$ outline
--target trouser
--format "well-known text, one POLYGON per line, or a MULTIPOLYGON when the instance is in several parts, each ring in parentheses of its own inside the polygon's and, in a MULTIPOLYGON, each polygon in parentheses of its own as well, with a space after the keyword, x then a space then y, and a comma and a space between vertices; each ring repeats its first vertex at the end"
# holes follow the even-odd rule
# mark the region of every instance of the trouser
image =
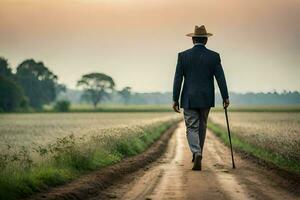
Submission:
POLYGON ((210 108, 202 108, 200 109, 184 109, 184 117, 186 126, 186 130, 187 138, 190 149, 192 153, 200 153, 201 156, 203 152, 203 148, 206 135, 207 121, 210 108))

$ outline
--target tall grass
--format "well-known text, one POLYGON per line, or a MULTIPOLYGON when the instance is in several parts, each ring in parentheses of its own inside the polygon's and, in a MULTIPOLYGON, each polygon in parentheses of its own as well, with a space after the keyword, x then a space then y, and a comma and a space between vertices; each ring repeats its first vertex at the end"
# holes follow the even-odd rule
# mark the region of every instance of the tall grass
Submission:
MULTIPOLYGON (((281 112, 281 113, 266 112, 262 113, 250 112, 241 112, 237 113, 231 112, 229 115, 230 126, 235 135, 242 139, 248 143, 277 154, 287 158, 291 160, 300 160, 300 113, 295 112, 295 113, 288 112, 288 113, 281 112)), ((225 118, 224 113, 211 113, 210 117, 210 121, 221 126, 221 127, 226 128, 226 122, 225 118)))
POLYGON ((160 137, 160 135, 179 119, 172 119, 166 121, 158 122, 148 125, 138 126, 126 129, 126 134, 121 134, 117 136, 113 134, 94 136, 89 137, 85 136, 77 138, 72 135, 57 139, 57 141, 46 146, 42 146, 36 145, 30 149, 23 147, 17 149, 7 145, 7 149, 0 154, 0 199, 10 200, 28 196, 40 191, 47 189, 48 187, 63 184, 78 177, 84 173, 118 162, 127 157, 141 153, 160 137), (32 159, 37 156, 40 159, 32 159))
MULTIPOLYGON (((291 113, 300 112, 300 106, 299 104, 295 104, 293 105, 236 105, 230 106, 230 112, 272 112, 277 113, 286 112, 291 113)), ((224 112, 224 108, 222 107, 216 107, 212 109, 212 111, 217 112, 224 112)))
MULTIPOLYGON (((241 151, 267 162, 267 163, 271 163, 280 168, 285 170, 299 175, 300 173, 300 160, 296 160, 295 158, 284 156, 275 152, 259 146, 249 142, 244 138, 237 134, 233 133, 232 134, 231 136, 233 148, 241 151)), ((221 126, 210 121, 208 124, 208 128, 212 130, 214 134, 220 138, 226 145, 229 145, 229 142, 227 132, 225 128, 221 126)))

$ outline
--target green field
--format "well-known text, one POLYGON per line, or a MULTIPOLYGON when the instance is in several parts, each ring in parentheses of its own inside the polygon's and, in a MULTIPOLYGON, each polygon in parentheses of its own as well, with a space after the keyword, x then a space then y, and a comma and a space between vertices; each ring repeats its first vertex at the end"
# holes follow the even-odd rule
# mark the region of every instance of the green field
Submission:
MULTIPOLYGON (((115 104, 117 105, 111 104, 104 104, 98 105, 96 109, 90 104, 71 104, 70 111, 68 112, 171 112, 173 111, 171 105, 164 105, 166 104, 160 105, 133 105, 115 104)), ((47 105, 49 106, 44 106, 44 111, 49 112, 54 112, 53 105, 47 105)))
MULTIPOLYGON (((292 113, 296 112, 300 112, 300 105, 298 104, 294 105, 247 105, 249 106, 243 105, 230 105, 230 112, 292 112, 292 113)), ((220 106, 216 106, 216 107, 212 109, 212 111, 219 112, 223 112, 224 108, 220 106)))
MULTIPOLYGON (((117 112, 118 113, 122 112, 126 113, 133 112, 142 112, 140 113, 148 112, 152 113, 153 112, 173 112, 172 106, 168 104, 154 105, 136 105, 130 104, 126 105, 122 104, 104 104, 98 105, 96 109, 90 104, 71 104, 69 112, 74 113, 80 112, 85 112, 89 113, 94 112, 109 112, 113 113, 117 112)), ((299 103, 294 105, 247 105, 249 106, 243 105, 230 105, 230 112, 293 112, 300 112, 300 107, 299 103)), ((54 108, 54 105, 45 105, 42 110, 34 110, 30 109, 25 111, 16 111, 16 113, 46 113, 44 112, 51 113, 57 113, 54 108)), ((216 107, 212 108, 212 111, 217 112, 223 112, 223 108, 217 103, 216 107)), ((0 115, 5 114, 0 111, 0 115)))
MULTIPOLYGON (((230 125, 233 136, 233 144, 235 148, 242 150, 268 162, 270 162, 286 170, 300 174, 300 113, 296 112, 229 112, 229 117, 230 125)), ((209 127, 219 136, 227 142, 228 138, 226 130, 226 124, 224 113, 220 112, 212 112, 210 115, 210 120, 209 127)))
MULTIPOLYGON (((72 108, 72 113, 56 113, 49 110, 45 113, 30 113, 0 114, 0 199, 14 199, 27 196, 52 186, 60 185, 77 178, 84 173, 118 162, 125 158, 142 152, 158 138, 168 127, 182 119, 182 115, 164 111, 170 110, 168 106, 150 106, 146 107, 132 106, 105 106, 95 112, 87 112, 93 108, 86 106, 72 108), (164 112, 149 112, 152 110, 159 110, 164 112), (97 112, 101 110, 106 112, 97 112)), ((250 107, 229 107, 229 118, 233 135, 233 144, 235 149, 241 150, 294 173, 300 173, 300 113, 297 106, 264 106, 250 107)), ((209 127, 228 144, 228 140, 226 131, 224 113, 222 108, 214 108, 210 114, 209 127)))
POLYGON ((56 140, 56 138, 66 136, 72 134, 75 136, 92 135, 104 135, 108 132, 110 134, 121 134, 125 128, 131 127, 137 125, 149 124, 150 123, 175 117, 176 115, 172 113, 160 113, 151 112, 147 113, 45 113, 23 114, 6 114, 0 115, 0 147, 9 144, 18 144, 27 146, 32 144, 33 142, 39 144, 50 143, 56 140))
POLYGON ((142 152, 160 136, 164 131, 181 118, 180 116, 172 113, 116 113, 44 113, 22 114, 0 114, 0 199, 14 199, 27 196, 50 186, 55 186, 66 182, 76 178, 87 171, 101 168, 119 161, 126 157, 138 154, 142 152))

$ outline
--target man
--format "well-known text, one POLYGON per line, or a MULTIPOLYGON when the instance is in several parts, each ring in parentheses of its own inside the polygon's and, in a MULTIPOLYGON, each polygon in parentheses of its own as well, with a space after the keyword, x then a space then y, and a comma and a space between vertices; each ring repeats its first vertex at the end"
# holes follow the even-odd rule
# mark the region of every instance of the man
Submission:
POLYGON ((187 138, 190 149, 193 155, 193 170, 201 170, 201 162, 203 153, 203 149, 206 133, 207 118, 211 107, 214 107, 215 102, 214 95, 214 77, 216 78, 223 100, 223 105, 226 109, 229 105, 229 97, 224 73, 222 68, 219 54, 206 48, 205 46, 209 36, 213 35, 207 32, 205 26, 203 25, 199 27, 196 25, 194 32, 186 35, 193 38, 194 47, 178 54, 178 58, 174 80, 173 89, 173 107, 174 111, 180 113, 179 103, 179 99, 182 83, 184 81, 180 102, 180 107, 184 109, 184 115, 187 132, 187 138))

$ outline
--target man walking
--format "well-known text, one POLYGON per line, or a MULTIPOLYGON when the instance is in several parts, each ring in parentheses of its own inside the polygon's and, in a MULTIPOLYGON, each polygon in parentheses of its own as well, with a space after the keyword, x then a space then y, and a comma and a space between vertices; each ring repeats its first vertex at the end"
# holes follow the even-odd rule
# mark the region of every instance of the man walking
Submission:
POLYGON ((205 26, 203 25, 199 27, 196 25, 194 32, 186 35, 192 38, 194 47, 178 54, 178 58, 174 80, 173 89, 173 107, 174 111, 180 113, 179 102, 180 91, 181 93, 180 106, 180 107, 184 109, 184 115, 187 132, 187 138, 189 146, 193 156, 192 160, 194 163, 192 170, 201 170, 201 162, 203 153, 203 149, 206 133, 208 115, 211 107, 214 107, 215 102, 214 95, 214 77, 216 78, 223 100, 223 106, 227 108, 229 105, 229 99, 225 76, 223 71, 219 54, 206 48, 205 46, 209 36, 213 35, 207 32, 205 26), (182 81, 184 80, 183 88, 181 92, 182 81))

